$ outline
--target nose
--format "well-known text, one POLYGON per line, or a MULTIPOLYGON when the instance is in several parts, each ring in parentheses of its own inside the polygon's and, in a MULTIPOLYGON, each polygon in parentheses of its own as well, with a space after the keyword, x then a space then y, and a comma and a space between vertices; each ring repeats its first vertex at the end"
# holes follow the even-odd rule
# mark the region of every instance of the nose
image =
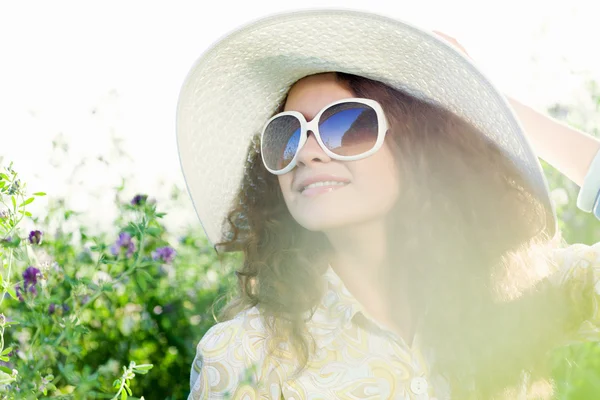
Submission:
POLYGON ((297 158, 297 163, 306 166, 314 162, 329 162, 331 159, 322 149, 312 131, 308 131, 307 134, 308 136, 306 141, 302 148, 299 151, 297 158))

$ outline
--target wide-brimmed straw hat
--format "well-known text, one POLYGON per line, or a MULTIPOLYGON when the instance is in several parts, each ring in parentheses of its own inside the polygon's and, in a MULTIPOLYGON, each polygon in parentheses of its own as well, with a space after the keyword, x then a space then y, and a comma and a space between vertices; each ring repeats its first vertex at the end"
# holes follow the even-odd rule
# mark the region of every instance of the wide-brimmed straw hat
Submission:
POLYGON ((243 177, 249 143, 273 114, 293 83, 305 76, 322 72, 339 71, 370 78, 447 109, 474 125, 499 146, 518 167, 546 208, 547 214, 547 229, 552 236, 557 228, 556 215, 542 168, 513 110, 505 97, 473 63, 450 43, 430 32, 403 21, 376 13, 347 9, 303 9, 272 14, 250 22, 222 36, 200 55, 185 78, 178 100, 176 123, 178 149, 184 177, 194 206, 208 239, 214 245, 225 237, 225 219, 243 177))

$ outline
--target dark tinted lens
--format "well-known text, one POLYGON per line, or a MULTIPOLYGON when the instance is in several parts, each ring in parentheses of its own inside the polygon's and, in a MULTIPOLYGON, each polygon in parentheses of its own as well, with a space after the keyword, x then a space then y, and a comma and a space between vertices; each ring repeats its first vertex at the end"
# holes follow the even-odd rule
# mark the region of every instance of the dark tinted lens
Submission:
POLYGON ((373 148, 377 140, 378 126, 377 114, 373 108, 365 104, 352 102, 335 105, 327 109, 320 118, 319 129, 321 137, 326 147, 336 154, 346 156, 358 155, 367 152, 373 148))
POLYGON ((280 170, 286 167, 292 160, 298 147, 301 129, 299 120, 295 116, 286 115, 278 117, 271 121, 267 127, 263 136, 262 151, 262 156, 267 166, 274 170, 280 170))

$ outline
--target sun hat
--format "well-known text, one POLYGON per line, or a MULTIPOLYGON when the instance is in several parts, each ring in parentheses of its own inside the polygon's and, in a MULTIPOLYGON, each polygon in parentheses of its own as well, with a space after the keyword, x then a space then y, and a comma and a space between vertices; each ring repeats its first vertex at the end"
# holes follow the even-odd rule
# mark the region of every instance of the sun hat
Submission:
POLYGON ((240 186, 246 162, 248 146, 274 112, 293 83, 305 76, 323 72, 340 71, 376 80, 428 102, 444 107, 477 127, 511 159, 544 205, 546 212, 546 229, 551 236, 557 231, 557 218, 544 173, 516 115, 505 97, 475 65, 449 42, 424 29, 391 17, 361 10, 321 8, 279 12, 249 22, 222 36, 200 55, 185 78, 179 94, 176 117, 176 136, 182 172, 194 207, 209 240, 213 245, 226 238, 224 221, 240 186))

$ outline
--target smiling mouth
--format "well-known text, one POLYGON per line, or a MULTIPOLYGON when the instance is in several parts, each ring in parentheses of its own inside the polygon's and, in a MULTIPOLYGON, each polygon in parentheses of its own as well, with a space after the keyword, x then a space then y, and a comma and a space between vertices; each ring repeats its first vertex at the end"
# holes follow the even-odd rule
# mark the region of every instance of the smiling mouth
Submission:
POLYGON ((348 182, 330 181, 325 181, 323 182, 318 182, 310 184, 302 188, 300 191, 301 194, 312 195, 331 191, 350 184, 348 182))

